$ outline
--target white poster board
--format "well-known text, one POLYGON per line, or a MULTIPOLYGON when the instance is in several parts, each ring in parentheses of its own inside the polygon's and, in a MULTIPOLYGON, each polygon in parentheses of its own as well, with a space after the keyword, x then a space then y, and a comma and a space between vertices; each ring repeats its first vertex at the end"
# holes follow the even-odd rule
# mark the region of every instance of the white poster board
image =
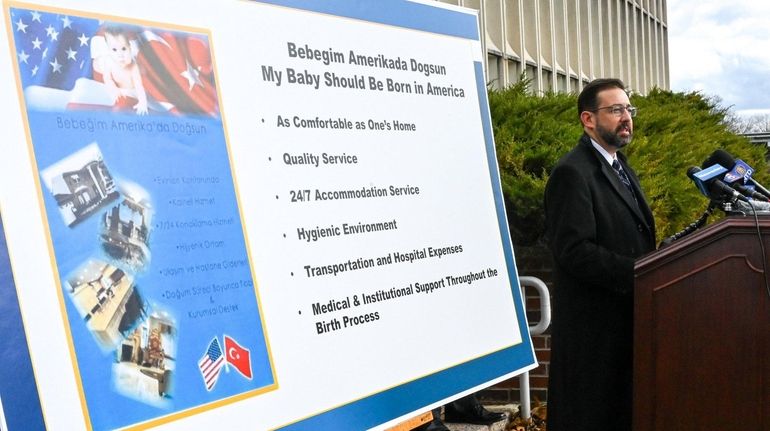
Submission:
MULTIPOLYGON (((47 428, 86 429, 139 428, 187 429, 248 423, 252 429, 381 429, 415 413, 535 367, 536 361, 527 329, 497 171, 475 12, 434 3, 347 1, 108 2, 74 1, 5 2, 2 29, 10 48, 0 52, 1 113, 5 123, 0 162, 0 200, 16 294, 39 401, 47 428)), ((5 410, 12 431, 15 413, 5 410)))

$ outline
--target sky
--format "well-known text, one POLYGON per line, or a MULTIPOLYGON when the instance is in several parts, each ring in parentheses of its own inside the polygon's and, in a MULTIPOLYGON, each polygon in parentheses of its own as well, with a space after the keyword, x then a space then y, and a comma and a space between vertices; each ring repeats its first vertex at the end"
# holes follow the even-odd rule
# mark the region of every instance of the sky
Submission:
POLYGON ((671 89, 675 91, 699 91, 705 95, 720 97, 722 106, 729 107, 738 115, 770 114, 770 1, 764 0, 667 0, 670 74, 671 89))

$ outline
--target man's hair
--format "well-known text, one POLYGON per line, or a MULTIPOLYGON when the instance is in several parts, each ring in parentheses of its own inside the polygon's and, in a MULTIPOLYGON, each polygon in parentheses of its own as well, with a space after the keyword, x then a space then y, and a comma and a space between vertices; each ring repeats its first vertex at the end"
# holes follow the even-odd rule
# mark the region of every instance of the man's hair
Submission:
POLYGON ((592 81, 584 87, 578 97, 578 115, 585 111, 595 111, 598 107, 598 93, 605 90, 613 88, 618 88, 625 91, 625 85, 620 79, 610 78, 600 78, 592 81))

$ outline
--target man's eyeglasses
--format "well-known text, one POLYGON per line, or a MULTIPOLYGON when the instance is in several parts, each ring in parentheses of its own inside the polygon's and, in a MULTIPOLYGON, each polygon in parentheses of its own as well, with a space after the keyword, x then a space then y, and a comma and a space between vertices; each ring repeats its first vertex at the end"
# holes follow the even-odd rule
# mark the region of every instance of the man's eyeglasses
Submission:
POLYGON ((602 107, 589 111, 592 112, 596 112, 600 110, 606 110, 616 117, 621 117, 624 111, 627 111, 631 117, 635 117, 637 113, 637 108, 633 106, 613 105, 612 106, 602 107))

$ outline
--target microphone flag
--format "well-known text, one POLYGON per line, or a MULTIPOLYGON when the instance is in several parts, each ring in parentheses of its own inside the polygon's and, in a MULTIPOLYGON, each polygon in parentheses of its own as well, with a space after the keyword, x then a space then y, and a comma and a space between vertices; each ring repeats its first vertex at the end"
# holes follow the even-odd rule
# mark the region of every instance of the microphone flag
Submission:
POLYGON ((733 183, 739 180, 743 180, 743 184, 746 184, 750 179, 755 170, 752 167, 740 159, 737 159, 734 166, 730 172, 726 173, 724 177, 724 181, 729 184, 733 183))
POLYGON ((707 183, 711 180, 718 177, 728 171, 726 168, 718 164, 714 164, 714 165, 694 173, 692 178, 703 195, 707 197, 711 197, 711 195, 707 183))
POLYGON ((250 351, 240 345, 232 338, 223 334, 226 356, 227 363, 232 365, 244 376, 249 379, 252 379, 252 374, 250 358, 250 351))

